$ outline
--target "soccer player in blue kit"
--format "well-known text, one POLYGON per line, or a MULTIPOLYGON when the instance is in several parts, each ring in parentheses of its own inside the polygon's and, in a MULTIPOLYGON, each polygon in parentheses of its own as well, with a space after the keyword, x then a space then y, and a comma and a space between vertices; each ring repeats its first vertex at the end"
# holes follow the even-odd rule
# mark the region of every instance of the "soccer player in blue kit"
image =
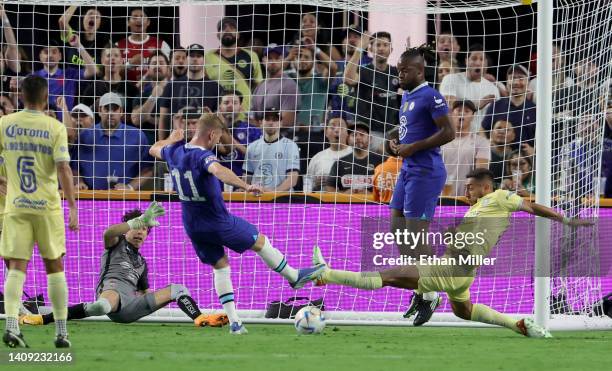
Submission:
POLYGON ((247 330, 237 315, 228 259, 224 249, 224 245, 239 254, 252 249, 269 267, 289 281, 294 290, 303 287, 307 282, 317 279, 324 269, 324 265, 298 270, 290 266, 281 252, 272 246, 268 238, 259 232, 256 227, 243 219, 230 214, 225 206, 219 181, 243 189, 258 196, 262 191, 260 186, 246 184, 229 169, 220 164, 214 152, 216 146, 219 142, 224 125, 217 115, 206 113, 200 117, 196 131, 189 142, 185 143, 183 130, 179 129, 172 132, 168 139, 156 142, 150 149, 150 154, 168 163, 174 185, 182 205, 182 219, 185 230, 190 239, 201 262, 213 266, 215 290, 230 322, 230 334, 246 334, 247 330))
MULTIPOLYGON (((392 231, 405 229, 413 232, 428 231, 430 222, 434 215, 437 202, 446 181, 446 171, 440 151, 440 146, 454 140, 455 133, 448 115, 448 106, 443 96, 426 82, 424 77, 425 55, 432 52, 427 45, 416 48, 410 48, 403 52, 397 65, 401 87, 404 91, 400 108, 399 146, 399 155, 404 158, 390 205, 392 216, 392 231)), ((409 317, 416 313, 413 325, 418 326, 428 322, 441 300, 437 292, 423 293, 415 291, 410 307, 404 316, 409 317)), ((420 246, 412 250, 400 245, 400 254, 417 256, 428 253, 428 246, 420 246)))

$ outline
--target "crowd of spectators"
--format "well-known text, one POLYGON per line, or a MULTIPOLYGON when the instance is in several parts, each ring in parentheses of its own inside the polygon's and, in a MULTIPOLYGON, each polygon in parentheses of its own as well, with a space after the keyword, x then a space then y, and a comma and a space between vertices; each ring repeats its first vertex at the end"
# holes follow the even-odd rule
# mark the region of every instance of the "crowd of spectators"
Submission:
MULTIPOLYGON (((184 128, 189 139, 202 112, 218 113, 227 127, 217 149, 219 160, 238 175, 260 184, 268 191, 341 192, 351 194, 371 194, 377 201, 388 202, 403 159, 397 156, 398 116, 401 94, 397 68, 388 61, 394 47, 404 46, 384 30, 370 34, 357 25, 349 25, 340 44, 334 43, 315 13, 303 14, 300 28, 290 42, 265 46, 255 37, 243 48, 236 18, 224 17, 217 25, 218 48, 207 50, 201 45, 177 46, 150 32, 151 20, 143 8, 133 8, 127 18, 128 32, 115 36, 98 32, 106 19, 93 7, 75 17, 78 8, 72 5, 55 21, 61 36, 40 46, 34 62, 20 46, 8 16, 0 6, 3 36, 0 63, 0 116, 20 109, 19 86, 22 77, 32 72, 49 80, 49 106, 46 112, 66 124, 78 189, 164 189, 168 169, 148 156, 148 148, 154 141, 165 138, 173 128, 184 128)), ((436 58, 427 61, 426 79, 445 96, 457 138, 441 148, 448 175, 444 196, 464 195, 464 176, 475 167, 490 167, 499 186, 527 195, 535 194, 535 175, 536 79, 526 65, 492 60, 482 44, 473 44, 463 50, 458 40, 449 32, 438 33, 435 44, 436 58)), ((607 111, 602 175, 612 179, 612 98, 601 97, 598 77, 599 67, 594 61, 581 61, 568 68, 561 46, 554 44, 554 139, 578 148, 597 138, 582 135, 578 144, 576 128, 597 131, 578 122, 607 111)), ((573 149, 558 152, 571 157, 573 149)), ((612 186, 606 186, 607 195, 612 195, 612 186)))

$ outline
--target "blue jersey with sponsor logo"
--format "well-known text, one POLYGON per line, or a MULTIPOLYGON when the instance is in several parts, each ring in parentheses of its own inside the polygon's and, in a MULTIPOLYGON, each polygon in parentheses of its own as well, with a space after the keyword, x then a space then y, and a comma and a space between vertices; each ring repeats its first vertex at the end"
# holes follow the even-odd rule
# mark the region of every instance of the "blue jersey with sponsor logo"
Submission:
MULTIPOLYGON (((438 91, 431 87, 425 82, 410 92, 406 91, 403 95, 400 110, 400 117, 399 140, 400 144, 410 144, 427 138, 433 135, 439 130, 434 121, 435 119, 448 114, 448 107, 444 98, 438 91)), ((404 159, 403 165, 403 169, 408 170, 412 168, 420 168, 429 170, 433 172, 440 171, 444 171, 444 165, 439 146, 425 150, 416 152, 411 156, 404 159)))
POLYGON ((168 164, 175 189, 179 196, 182 206, 182 215, 185 228, 188 232, 196 230, 203 232, 217 230, 221 227, 220 223, 226 222, 230 219, 230 215, 225 205, 220 184, 217 178, 208 171, 209 167, 218 160, 214 153, 205 148, 189 144, 177 143, 162 148, 162 158, 168 164))

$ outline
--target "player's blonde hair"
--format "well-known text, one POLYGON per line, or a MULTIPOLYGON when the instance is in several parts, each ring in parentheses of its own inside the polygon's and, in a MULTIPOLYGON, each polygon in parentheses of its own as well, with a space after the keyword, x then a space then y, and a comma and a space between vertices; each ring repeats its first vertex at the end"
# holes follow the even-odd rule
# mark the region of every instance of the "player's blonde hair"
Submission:
POLYGON ((203 113, 200 117, 198 123, 198 131, 201 133, 212 130, 218 129, 223 130, 225 129, 225 125, 218 115, 211 113, 203 113))

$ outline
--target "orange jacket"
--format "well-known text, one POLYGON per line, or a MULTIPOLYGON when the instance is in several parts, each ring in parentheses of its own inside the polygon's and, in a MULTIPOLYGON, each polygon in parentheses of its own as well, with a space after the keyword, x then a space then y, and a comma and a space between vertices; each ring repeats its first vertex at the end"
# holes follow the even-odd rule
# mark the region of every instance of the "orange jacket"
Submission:
POLYGON ((402 157, 390 157, 383 163, 378 165, 375 169, 373 179, 373 197, 375 201, 383 203, 389 203, 391 200, 393 192, 397 179, 397 177, 401 169, 403 161, 402 157))

